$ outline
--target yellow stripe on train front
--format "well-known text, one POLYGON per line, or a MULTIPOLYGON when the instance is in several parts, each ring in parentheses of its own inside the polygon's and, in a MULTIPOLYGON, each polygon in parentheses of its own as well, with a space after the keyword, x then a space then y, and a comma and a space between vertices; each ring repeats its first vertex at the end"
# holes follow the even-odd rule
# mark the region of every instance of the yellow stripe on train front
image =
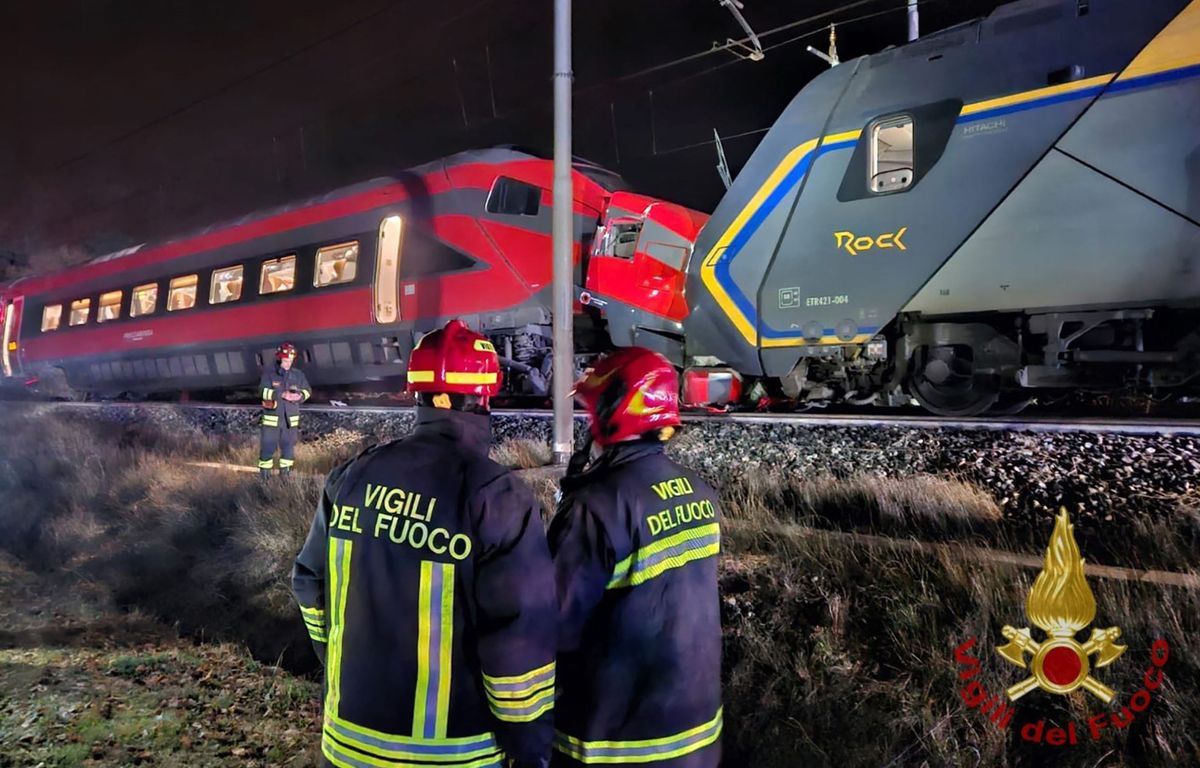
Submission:
POLYGON ((789 152, 717 241, 705 258, 701 266, 702 281, 719 305, 748 343, 753 346, 757 344, 757 330, 748 318, 744 315, 718 280, 715 273, 717 263, 724 251, 754 214, 794 168, 818 145, 818 139, 810 139, 789 152))
POLYGON ((1119 81, 1185 67, 1200 64, 1200 0, 1194 0, 1174 18, 1133 60, 1120 76, 1119 81))

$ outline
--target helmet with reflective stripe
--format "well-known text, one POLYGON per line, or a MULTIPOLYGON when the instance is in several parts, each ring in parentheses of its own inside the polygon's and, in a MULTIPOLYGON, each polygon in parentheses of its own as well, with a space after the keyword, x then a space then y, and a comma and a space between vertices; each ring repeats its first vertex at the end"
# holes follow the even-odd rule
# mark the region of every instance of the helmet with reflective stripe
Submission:
POLYGON ((485 406, 487 398, 499 392, 501 381, 499 360, 494 346, 486 337, 473 331, 459 319, 452 319, 443 328, 423 336, 413 350, 409 361, 407 377, 408 391, 472 395, 481 397, 485 406))
POLYGON ((651 431, 680 425, 678 376, 674 367, 664 356, 644 348, 629 346, 602 357, 576 384, 575 397, 589 412, 592 438, 598 445, 605 446, 639 437, 651 431))
POLYGON ((276 350, 275 357, 277 361, 281 361, 287 358, 295 358, 297 354, 296 349, 291 343, 285 342, 280 345, 276 350))

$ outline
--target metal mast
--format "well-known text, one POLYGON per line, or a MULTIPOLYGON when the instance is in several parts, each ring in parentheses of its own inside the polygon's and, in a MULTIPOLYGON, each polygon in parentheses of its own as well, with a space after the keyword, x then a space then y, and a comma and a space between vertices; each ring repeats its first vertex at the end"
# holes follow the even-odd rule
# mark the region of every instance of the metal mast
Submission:
POLYGON ((573 209, 571 132, 571 99, 572 83, 571 60, 571 0, 555 0, 554 139, 553 217, 552 224, 553 262, 553 320, 552 335, 553 351, 552 392, 554 412, 553 453, 555 464, 565 465, 573 451, 573 401, 570 393, 574 376, 573 331, 573 209))

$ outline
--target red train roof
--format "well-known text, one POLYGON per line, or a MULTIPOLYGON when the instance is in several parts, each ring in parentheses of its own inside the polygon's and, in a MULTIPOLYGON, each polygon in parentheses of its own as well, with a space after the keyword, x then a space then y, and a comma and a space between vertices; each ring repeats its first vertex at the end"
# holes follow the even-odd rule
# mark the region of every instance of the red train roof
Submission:
MULTIPOLYGON (((8 286, 28 295, 52 291, 77 283, 88 282, 133 269, 363 212, 409 199, 408 183, 400 175, 383 177, 336 189, 318 196, 255 212, 203 228, 180 237, 154 244, 143 244, 99 257, 83 264, 43 275, 18 279, 8 286)), ((489 188, 495 176, 494 165, 506 165, 505 174, 548 188, 552 187, 552 162, 515 149, 500 148, 466 151, 409 169, 403 176, 420 175, 430 195, 456 188, 489 188)), ((575 180, 575 197, 599 211, 601 190, 611 188, 609 184, 596 180, 593 164, 584 162, 575 180)))

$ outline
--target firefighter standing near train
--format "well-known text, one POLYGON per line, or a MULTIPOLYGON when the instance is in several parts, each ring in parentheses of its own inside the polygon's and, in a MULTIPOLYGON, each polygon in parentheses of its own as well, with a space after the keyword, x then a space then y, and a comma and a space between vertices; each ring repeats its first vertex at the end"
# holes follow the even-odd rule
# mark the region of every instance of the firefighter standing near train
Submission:
POLYGON ((300 405, 311 397, 311 388, 303 372, 293 367, 296 356, 296 349, 291 343, 283 343, 275 351, 275 365, 265 370, 260 381, 260 392, 263 410, 261 420, 259 466, 261 478, 268 479, 274 467, 274 455, 278 448, 280 454, 279 465, 281 473, 290 474, 294 465, 294 452, 299 433, 300 405))
POLYGON ((590 418, 590 438, 600 450, 596 457, 587 443, 576 453, 561 484, 562 495, 549 532, 560 604, 554 766, 625 763, 665 768, 714 768, 719 764, 722 717, 720 677, 721 637, 717 575, 721 513, 715 492, 695 474, 666 457, 664 446, 679 425, 677 373, 666 357, 632 346, 601 359, 575 389, 590 418))
POLYGON ((488 402, 500 389, 499 359, 491 342, 456 319, 421 339, 410 355, 407 388, 418 394, 417 425, 412 435, 368 449, 330 473, 306 542, 293 565, 293 587, 303 618, 325 670, 322 752, 328 764, 344 768, 415 764, 465 768, 515 765, 524 768, 548 766, 553 738, 556 668, 556 600, 553 568, 538 502, 520 479, 488 458, 491 434, 488 402))

